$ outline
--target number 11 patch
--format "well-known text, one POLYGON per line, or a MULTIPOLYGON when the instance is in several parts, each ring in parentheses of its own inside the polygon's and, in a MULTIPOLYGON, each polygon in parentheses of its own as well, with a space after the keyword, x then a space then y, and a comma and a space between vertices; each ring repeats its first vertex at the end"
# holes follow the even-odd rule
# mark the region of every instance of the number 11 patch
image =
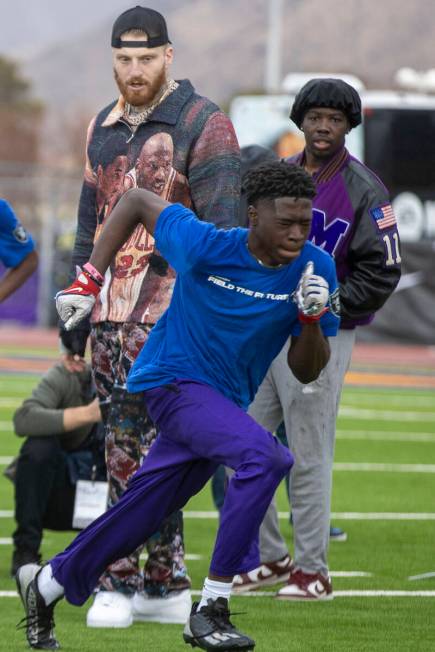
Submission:
POLYGON ((391 228, 396 226, 396 219, 391 205, 392 204, 388 203, 369 210, 375 221, 377 226, 380 231, 391 228))

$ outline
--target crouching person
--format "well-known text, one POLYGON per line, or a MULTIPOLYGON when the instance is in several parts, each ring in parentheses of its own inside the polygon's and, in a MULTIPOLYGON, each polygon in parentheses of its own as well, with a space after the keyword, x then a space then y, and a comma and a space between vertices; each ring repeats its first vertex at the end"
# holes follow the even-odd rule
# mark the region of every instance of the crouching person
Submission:
POLYGON ((99 445, 98 423, 101 419, 99 407, 92 385, 90 366, 82 358, 74 360, 67 359, 54 365, 43 377, 28 399, 15 412, 13 419, 16 435, 27 437, 9 475, 15 484, 15 518, 17 527, 13 535, 14 548, 10 574, 15 575, 19 567, 25 564, 40 561, 40 547, 44 528, 55 530, 72 530, 72 523, 77 479, 90 479, 92 467, 95 479, 105 479, 104 445, 99 445))

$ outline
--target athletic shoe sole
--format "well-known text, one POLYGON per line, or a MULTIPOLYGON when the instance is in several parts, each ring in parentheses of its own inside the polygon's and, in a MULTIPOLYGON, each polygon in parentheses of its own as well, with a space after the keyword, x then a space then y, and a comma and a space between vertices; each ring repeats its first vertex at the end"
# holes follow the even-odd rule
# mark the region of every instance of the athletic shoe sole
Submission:
POLYGON ((101 620, 101 621, 93 619, 91 620, 87 619, 86 626, 90 628, 109 629, 124 629, 129 627, 134 623, 133 618, 131 620, 125 621, 121 623, 112 624, 105 620, 101 620))
POLYGON ((191 601, 191 593, 188 588, 179 594, 172 597, 164 598, 155 598, 147 599, 137 594, 133 597, 132 606, 132 613, 134 622, 156 622, 164 624, 185 624, 189 618, 192 606, 191 601))
MULTIPOLYGON (((193 648, 197 647, 201 649, 208 650, 216 650, 216 645, 211 645, 205 648, 204 645, 199 643, 197 639, 192 636, 186 635, 188 634, 183 634, 183 638, 186 644, 190 644, 193 648)), ((246 646, 241 645, 236 647, 234 645, 230 647, 219 647, 219 652, 234 652, 234 650, 246 650, 244 651, 254 650, 254 646, 250 645, 246 646)))
POLYGON ((290 576, 290 571, 287 573, 282 575, 276 576, 278 575, 273 576, 263 579, 258 582, 253 582, 249 584, 233 586, 232 591, 234 594, 245 593, 243 592, 253 591, 260 588, 264 586, 272 586, 281 583, 286 583, 290 576))

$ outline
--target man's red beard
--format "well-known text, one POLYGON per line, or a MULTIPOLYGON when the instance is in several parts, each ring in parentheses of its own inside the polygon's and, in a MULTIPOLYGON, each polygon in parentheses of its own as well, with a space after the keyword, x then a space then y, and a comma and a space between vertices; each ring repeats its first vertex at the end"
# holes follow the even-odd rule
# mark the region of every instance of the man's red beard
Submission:
POLYGON ((163 67, 156 78, 152 81, 144 80, 143 78, 133 77, 130 78, 127 83, 121 81, 118 74, 114 68, 114 76, 120 92, 126 101, 133 106, 145 106, 151 103, 158 94, 160 90, 167 81, 165 68, 163 67), (135 91, 127 84, 133 82, 137 82, 145 84, 145 88, 137 91, 135 91))

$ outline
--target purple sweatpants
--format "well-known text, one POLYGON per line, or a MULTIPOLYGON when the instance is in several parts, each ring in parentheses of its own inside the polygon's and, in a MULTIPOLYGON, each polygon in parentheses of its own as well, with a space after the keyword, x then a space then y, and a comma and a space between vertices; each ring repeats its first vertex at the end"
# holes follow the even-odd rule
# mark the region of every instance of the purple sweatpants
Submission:
POLYGON ((278 485, 294 462, 291 453, 241 409, 211 387, 197 382, 182 380, 167 386, 153 389, 144 393, 145 403, 149 414, 158 427, 159 435, 142 465, 130 480, 127 489, 118 502, 77 536, 65 550, 50 561, 55 579, 64 587, 66 599, 73 604, 82 605, 92 592, 101 574, 110 563, 129 554, 158 529, 163 519, 184 506, 189 499, 201 489, 221 463, 235 470, 226 494, 210 568, 212 573, 224 577, 248 571, 259 565, 257 540, 260 525, 278 485))

